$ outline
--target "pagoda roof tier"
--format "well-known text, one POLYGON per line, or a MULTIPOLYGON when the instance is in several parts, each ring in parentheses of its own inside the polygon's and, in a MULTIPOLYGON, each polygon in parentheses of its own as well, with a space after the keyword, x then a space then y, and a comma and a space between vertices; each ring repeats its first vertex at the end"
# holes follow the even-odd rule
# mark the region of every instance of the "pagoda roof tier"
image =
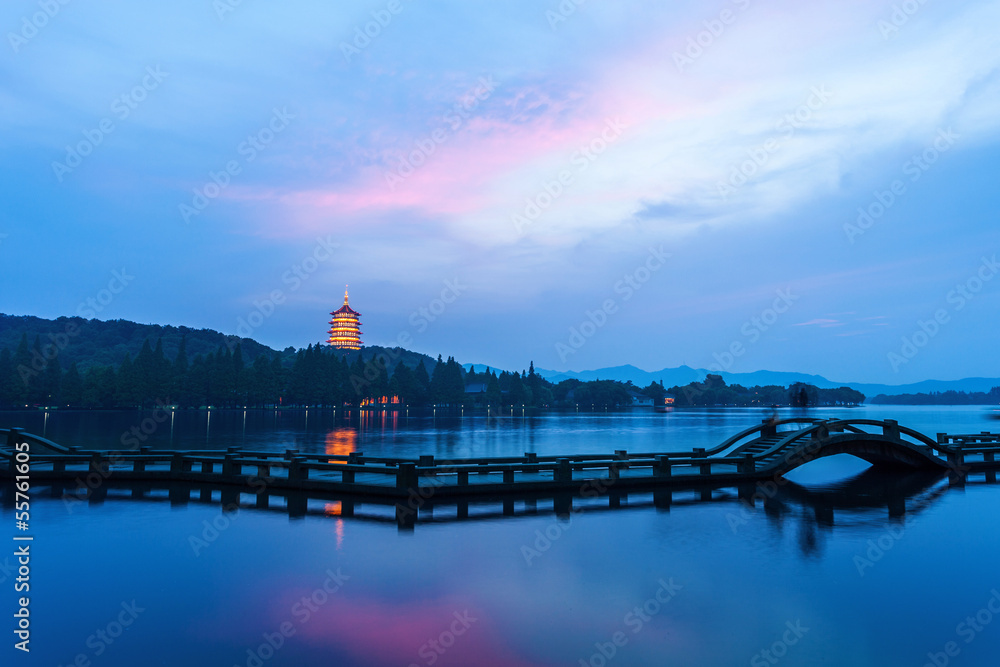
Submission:
POLYGON ((361 315, 360 313, 354 310, 348 305, 345 305, 335 311, 331 312, 331 315, 335 316, 339 314, 345 314, 357 316, 361 315))

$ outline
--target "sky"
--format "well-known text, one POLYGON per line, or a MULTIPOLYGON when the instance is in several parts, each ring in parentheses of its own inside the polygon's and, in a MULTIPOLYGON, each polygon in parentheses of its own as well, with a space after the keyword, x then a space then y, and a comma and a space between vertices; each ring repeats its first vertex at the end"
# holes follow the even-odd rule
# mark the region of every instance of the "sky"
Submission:
POLYGON ((72 315, 216 329, 282 348, 321 341, 349 283, 352 307, 362 313, 363 341, 504 368, 590 369, 627 364, 650 370, 681 365, 734 372, 766 370, 817 373, 838 381, 900 383, 1000 374, 995 345, 1000 298, 997 217, 1000 200, 1000 2, 720 0, 659 3, 595 0, 485 2, 184 0, 153 5, 120 1, 11 0, 0 7, 0 196, 0 312, 51 317, 72 315))

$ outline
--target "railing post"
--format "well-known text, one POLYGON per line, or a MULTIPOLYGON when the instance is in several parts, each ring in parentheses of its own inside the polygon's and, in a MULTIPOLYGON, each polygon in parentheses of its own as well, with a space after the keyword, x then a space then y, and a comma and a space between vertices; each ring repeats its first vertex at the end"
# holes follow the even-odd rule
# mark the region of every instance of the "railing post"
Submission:
POLYGON ((514 484, 514 470, 511 466, 503 470, 503 483, 508 484, 514 484))
POLYGON ((434 460, 434 455, 420 455, 418 465, 421 467, 431 467, 435 465, 434 460))
POLYGON ((744 474, 750 474, 754 472, 756 467, 754 458, 752 453, 746 453, 744 456, 741 467, 740 472, 744 474))
POLYGON ((555 481, 560 482, 572 482, 572 470, 569 458, 559 458, 557 461, 557 468, 555 472, 555 481))
POLYGON ((201 462, 201 472, 207 474, 212 474, 214 471, 214 462, 206 460, 201 462))
POLYGON ((959 444, 954 450, 949 452, 947 458, 949 465, 955 469, 956 473, 959 473, 959 468, 964 465, 964 453, 959 444))
POLYGON ((355 471, 345 469, 341 471, 342 473, 342 483, 355 483, 355 471))
POLYGON ((102 470, 103 458, 100 452, 92 452, 89 464, 89 472, 98 474, 103 476, 104 471, 102 470))
POLYGON ((458 485, 464 486, 469 484, 469 473, 466 469, 458 472, 458 485))
POLYGON ((182 453, 176 451, 171 458, 170 471, 175 473, 178 472, 186 472, 186 462, 182 453))
POLYGON ((777 432, 776 424, 770 419, 762 419, 761 436, 762 438, 771 437, 775 436, 777 432))
POLYGON ((937 443, 940 445, 944 445, 948 444, 949 438, 948 433, 937 433, 937 443))
MULTIPOLYGON (((700 474, 706 475, 711 473, 711 463, 702 462, 699 467, 700 469, 700 474)), ((693 450, 694 458, 704 458, 706 449, 702 448, 696 448, 693 450)))
POLYGON ((146 461, 139 459, 133 460, 133 472, 145 472, 146 461))
POLYGON ((222 467, 222 475, 229 477, 242 473, 242 467, 237 460, 237 455, 231 451, 226 454, 222 467))
POLYGON ((900 434, 898 422, 896 420, 886 419, 883 423, 883 436, 889 438, 896 440, 900 440, 900 434))
POLYGON ((672 463, 667 455, 657 455, 655 458, 656 462, 654 470, 654 475, 657 477, 672 477, 672 463))
POLYGON ((397 469, 396 482, 396 488, 402 490, 415 490, 418 486, 418 481, 416 468, 416 464, 409 462, 400 463, 397 469))
POLYGON ((19 427, 13 427, 9 429, 7 437, 7 447, 15 451, 17 443, 22 442, 24 430, 19 427))
POLYGON ((288 479, 291 481, 304 481, 308 479, 308 468, 303 466, 304 458, 297 456, 293 456, 290 460, 288 470, 288 479))
POLYGON ((621 467, 626 468, 629 466, 627 465, 628 457, 627 450, 615 450, 615 458, 625 462, 621 467))

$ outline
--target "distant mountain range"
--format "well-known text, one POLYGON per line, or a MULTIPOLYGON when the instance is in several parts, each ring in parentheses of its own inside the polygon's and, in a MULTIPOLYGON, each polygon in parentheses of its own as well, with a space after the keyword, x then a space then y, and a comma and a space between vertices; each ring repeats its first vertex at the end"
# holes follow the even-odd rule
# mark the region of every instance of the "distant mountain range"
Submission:
MULTIPOLYGON (((726 383, 746 386, 765 385, 787 386, 796 382, 803 382, 823 388, 849 387, 863 393, 870 399, 879 394, 894 395, 951 391, 987 392, 992 388, 1000 385, 1000 378, 968 378, 950 381, 928 380, 915 383, 898 385, 831 381, 820 375, 789 372, 778 372, 762 370, 749 373, 714 373, 722 376, 726 383)), ((683 366, 651 372, 643 370, 631 365, 624 365, 580 372, 562 372, 536 368, 536 372, 546 379, 555 383, 572 378, 587 381, 598 379, 607 380, 630 381, 639 386, 646 386, 654 381, 661 382, 665 387, 680 386, 703 380, 711 371, 683 366)))

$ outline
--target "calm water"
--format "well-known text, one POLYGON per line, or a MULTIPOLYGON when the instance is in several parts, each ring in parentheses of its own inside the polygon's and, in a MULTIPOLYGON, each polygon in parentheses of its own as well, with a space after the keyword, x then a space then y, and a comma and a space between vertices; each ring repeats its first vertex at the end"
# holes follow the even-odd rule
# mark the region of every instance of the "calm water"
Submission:
MULTIPOLYGON (((946 480, 858 476, 867 466, 852 457, 830 457, 796 470, 772 504, 747 508, 728 489, 714 492, 709 503, 693 491, 677 491, 670 510, 652 508, 643 496, 629 497, 619 511, 582 503, 568 521, 557 519, 541 501, 538 516, 418 525, 412 532, 399 532, 394 523, 340 517, 336 502, 301 520, 247 506, 226 517, 219 505, 171 504, 165 495, 141 501, 110 495, 103 504, 68 503, 40 489, 33 500, 32 653, 28 662, 7 643, 3 664, 184 665, 505 666, 582 665, 997 665, 1000 648, 1000 601, 1000 487, 973 478, 966 487, 949 487, 946 480), (907 514, 890 519, 884 495, 890 485, 906 495, 907 514)), ((333 413, 189 413, 161 423, 146 443, 154 447, 284 449, 405 456, 641 451, 709 446, 762 419, 761 411, 735 409, 704 412, 589 414, 454 418, 378 417, 363 421, 333 413)), ((121 435, 150 415, 135 413, 0 413, 0 426, 19 425, 64 444, 106 448, 121 447, 121 435)), ((882 408, 811 411, 812 416, 890 417, 926 433, 997 430, 981 408, 882 408)), ((6 548, 0 564, 7 609, 13 609, 11 561, 6 548)), ((0 521, 13 534, 13 508, 4 505, 0 521)))

